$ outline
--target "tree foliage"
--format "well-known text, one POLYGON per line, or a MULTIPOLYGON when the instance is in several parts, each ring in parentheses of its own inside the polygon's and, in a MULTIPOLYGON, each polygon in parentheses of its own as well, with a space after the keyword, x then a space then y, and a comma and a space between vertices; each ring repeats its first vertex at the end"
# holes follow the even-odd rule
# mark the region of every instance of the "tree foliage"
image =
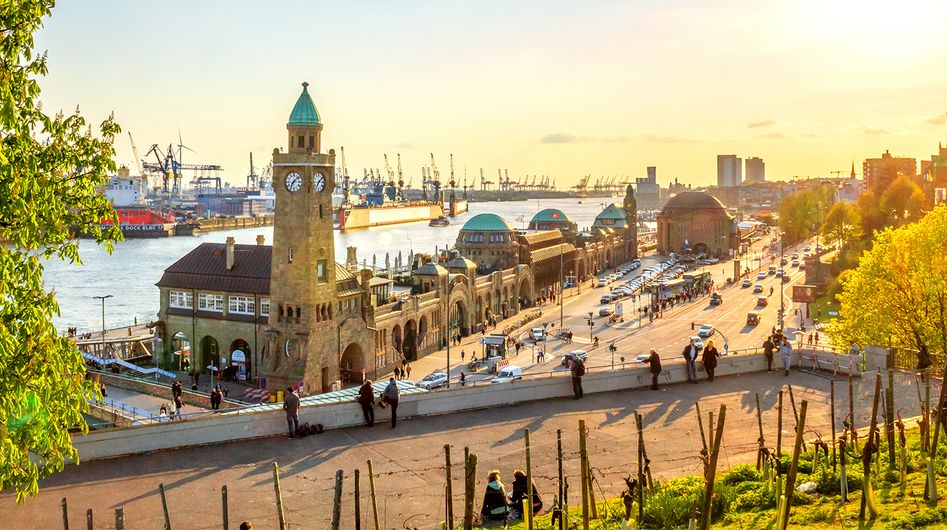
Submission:
POLYGON ((781 202, 778 209, 780 220, 780 228, 785 234, 786 244, 792 244, 808 237, 817 232, 822 223, 821 217, 825 215, 833 199, 834 189, 828 186, 821 186, 804 190, 787 195, 781 202))
POLYGON ((869 239, 873 238, 875 232, 882 229, 889 224, 891 220, 889 214, 882 210, 879 198, 875 192, 869 190, 860 194, 856 206, 856 210, 861 228, 860 232, 865 238, 869 239))
POLYGON ((925 195, 921 187, 910 178, 902 175, 893 181, 882 193, 880 199, 880 208, 898 224, 908 221, 916 220, 923 216, 927 203, 925 195))
POLYGON ((38 492, 38 480, 62 468, 67 460, 78 461, 68 430, 87 430, 81 413, 87 409, 86 398, 96 398, 98 390, 85 377, 84 362, 73 344, 57 332, 51 320, 59 311, 54 292, 45 290, 42 273, 44 259, 61 259, 79 263, 78 244, 73 235, 79 231, 89 234, 110 251, 112 242, 121 238, 115 213, 106 198, 97 192, 114 169, 112 141, 120 129, 110 117, 100 124, 97 135, 79 113, 48 115, 41 110, 38 80, 47 73, 46 55, 35 55, 33 35, 51 13, 53 0, 14 0, 0 3, 0 146, 0 242, 0 311, 0 489, 15 488, 18 501, 38 492), (98 228, 101 219, 112 219, 114 226, 106 230, 98 228))
POLYGON ((821 228, 821 234, 825 243, 837 243, 840 250, 848 240, 858 236, 860 228, 858 214, 854 206, 847 202, 842 201, 833 204, 826 215, 821 228))
POLYGON ((842 280, 842 292, 836 297, 841 303, 841 313, 844 319, 830 326, 829 335, 838 345, 853 341, 860 344, 890 345, 922 350, 947 352, 947 205, 940 205, 917 222, 898 228, 889 228, 876 234, 873 248, 862 256, 857 268, 842 280))

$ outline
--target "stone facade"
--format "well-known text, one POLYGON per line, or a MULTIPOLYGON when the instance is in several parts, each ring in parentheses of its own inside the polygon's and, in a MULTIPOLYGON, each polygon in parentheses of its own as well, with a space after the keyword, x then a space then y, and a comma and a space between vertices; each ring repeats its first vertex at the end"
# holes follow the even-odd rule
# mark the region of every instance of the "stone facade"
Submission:
POLYGON ((733 217, 715 197, 703 192, 686 191, 670 199, 657 217, 657 252, 665 255, 675 252, 691 251, 695 254, 704 253, 721 257, 729 256, 731 250, 736 250, 739 242, 739 234, 733 217))

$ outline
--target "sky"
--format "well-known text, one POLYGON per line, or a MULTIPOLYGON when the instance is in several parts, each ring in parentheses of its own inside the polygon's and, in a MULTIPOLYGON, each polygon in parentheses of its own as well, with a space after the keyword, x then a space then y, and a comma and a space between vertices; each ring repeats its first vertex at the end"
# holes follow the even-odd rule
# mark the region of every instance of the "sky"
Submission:
MULTIPOLYGON (((490 178, 502 167, 511 175, 549 175, 562 189, 584 175, 637 177, 654 164, 662 186, 675 179, 698 187, 716 182, 716 154, 763 157, 768 181, 849 172, 851 165, 888 150, 895 155, 927 159, 945 139, 947 103, 947 3, 940 0, 884 2, 873 0, 640 0, 575 2, 554 0, 349 2, 216 0, 147 2, 98 0, 60 2, 37 36, 37 49, 48 51, 49 73, 41 82, 45 110, 79 109, 95 123, 113 112, 124 131, 131 132, 141 156, 153 145, 187 144, 182 161, 223 165, 225 180, 241 185, 249 169, 249 152, 258 167, 267 164, 274 147, 287 147, 285 123, 305 80, 323 119, 323 149, 344 147, 350 175, 361 175, 363 168, 384 168, 383 155, 400 153, 406 175, 420 183, 420 169, 433 155, 443 177, 449 174, 448 157, 453 153, 456 179, 478 180, 481 167, 490 178)), ((117 163, 132 166, 134 158, 127 133, 116 140, 117 163)))

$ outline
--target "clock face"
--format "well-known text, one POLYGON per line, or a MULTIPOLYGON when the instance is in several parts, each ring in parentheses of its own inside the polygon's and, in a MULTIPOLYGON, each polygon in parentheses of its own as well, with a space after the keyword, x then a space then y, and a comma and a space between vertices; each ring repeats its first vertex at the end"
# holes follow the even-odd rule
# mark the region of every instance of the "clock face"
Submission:
POLYGON ((295 172, 291 172, 286 176, 285 185, 286 189, 291 192, 297 192, 301 188, 302 184, 302 178, 300 174, 295 172))
POLYGON ((316 192, 322 192, 324 189, 326 184, 324 175, 320 173, 315 173, 313 177, 313 186, 316 192))

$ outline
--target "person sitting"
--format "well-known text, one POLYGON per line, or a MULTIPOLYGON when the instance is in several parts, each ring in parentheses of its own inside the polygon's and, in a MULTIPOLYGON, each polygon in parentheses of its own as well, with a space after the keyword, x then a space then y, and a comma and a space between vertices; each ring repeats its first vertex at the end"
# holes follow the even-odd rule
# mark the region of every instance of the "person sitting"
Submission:
POLYGON ((499 470, 494 470, 489 472, 487 479, 488 483, 485 491, 481 513, 484 520, 501 521, 507 521, 510 512, 505 487, 501 481, 499 470))
MULTIPOLYGON (((527 498, 528 494, 527 489, 527 477, 525 472, 521 470, 515 470, 510 499, 511 510, 513 514, 514 518, 523 518, 523 500, 527 498)), ((532 483, 532 505, 533 515, 538 514, 542 509, 543 503, 536 487, 535 482, 532 483)))

